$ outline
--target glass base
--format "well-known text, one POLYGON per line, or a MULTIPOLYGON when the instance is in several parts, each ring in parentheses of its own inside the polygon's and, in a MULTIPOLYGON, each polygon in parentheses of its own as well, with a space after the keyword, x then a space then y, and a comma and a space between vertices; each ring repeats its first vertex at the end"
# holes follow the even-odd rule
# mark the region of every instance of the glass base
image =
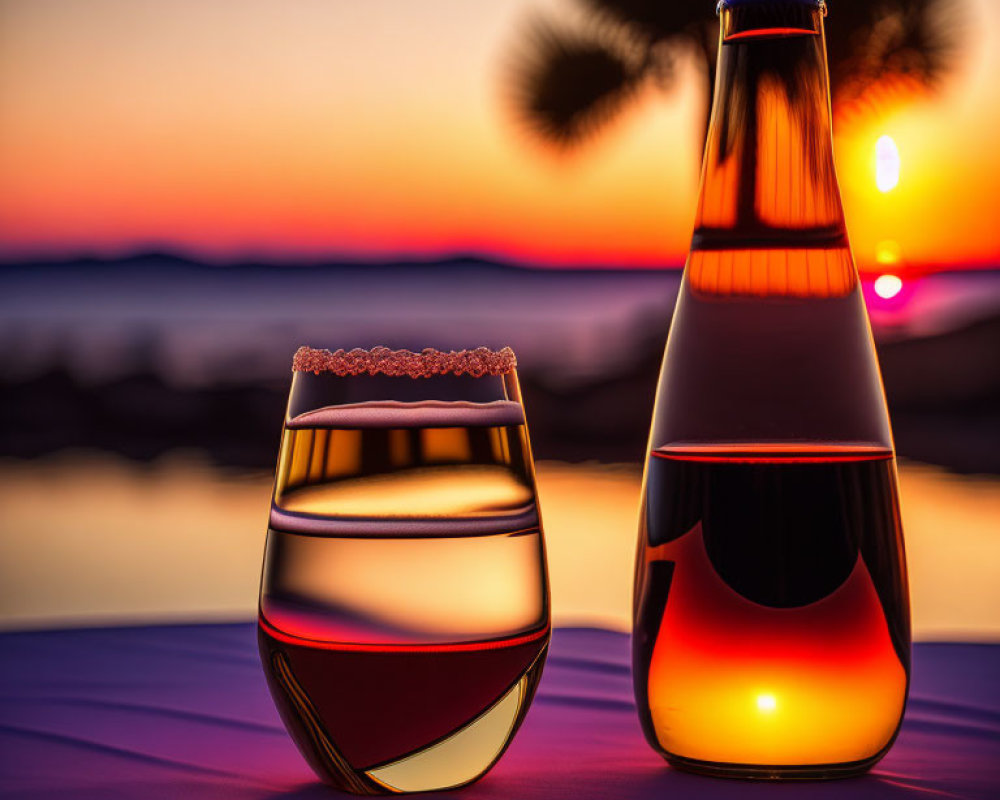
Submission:
POLYGON ((686 772, 722 778, 750 780, 773 781, 832 780, 853 777, 866 773, 882 757, 883 751, 870 758, 859 761, 843 763, 810 765, 774 765, 740 764, 706 761, 665 754, 666 761, 673 767, 686 772))

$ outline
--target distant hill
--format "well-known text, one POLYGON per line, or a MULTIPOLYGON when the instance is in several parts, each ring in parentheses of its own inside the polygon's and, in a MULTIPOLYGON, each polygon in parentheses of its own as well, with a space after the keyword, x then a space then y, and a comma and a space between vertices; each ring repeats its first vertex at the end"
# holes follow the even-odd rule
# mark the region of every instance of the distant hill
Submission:
POLYGON ((0 259, 0 271, 51 270, 85 269, 135 271, 178 270, 191 272, 229 270, 236 272, 253 271, 272 271, 286 273, 290 271, 383 270, 435 269, 444 271, 476 269, 505 271, 580 272, 596 273, 647 272, 659 269, 674 271, 681 269, 683 264, 666 264, 659 268, 616 265, 555 266, 526 263, 473 254, 454 254, 438 258, 416 258, 409 256, 392 259, 364 259, 345 257, 278 259, 271 257, 246 257, 235 259, 198 259, 168 251, 149 250, 115 257, 81 256, 66 258, 44 258, 0 259))
MULTIPOLYGON (((115 256, 82 255, 69 257, 0 257, 0 272, 39 269, 103 269, 133 271, 167 269, 191 271, 215 271, 222 270, 243 271, 358 270, 441 269, 470 269, 532 271, 556 273, 567 272, 603 273, 636 273, 681 270, 683 262, 664 263, 660 265, 642 266, 609 263, 605 264, 555 265, 537 264, 475 253, 454 253, 438 257, 416 257, 412 255, 375 259, 346 255, 283 257, 268 255, 221 258, 196 257, 164 249, 151 249, 115 256)), ((1000 265, 984 262, 946 265, 909 263, 902 267, 906 274, 914 278, 937 274, 1000 272, 1000 265)), ((873 276, 887 270, 877 265, 868 266, 861 264, 862 276, 873 276)))

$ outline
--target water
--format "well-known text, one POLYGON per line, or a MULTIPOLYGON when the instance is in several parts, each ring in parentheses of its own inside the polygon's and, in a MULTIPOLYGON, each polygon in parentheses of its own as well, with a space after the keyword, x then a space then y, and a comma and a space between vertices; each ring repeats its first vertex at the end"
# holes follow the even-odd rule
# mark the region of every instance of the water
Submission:
POLYGON ((524 718, 541 674, 550 631, 544 545, 537 514, 533 468, 520 406, 514 403, 383 402, 353 404, 301 414, 287 423, 277 472, 260 599, 259 638, 262 661, 275 702, 292 737, 317 773, 337 788, 360 793, 445 789, 476 780, 499 758, 524 718))
POLYGON ((908 681, 910 632, 905 570, 892 452, 876 447, 801 445, 662 448, 653 451, 648 465, 635 598, 634 680, 643 729, 649 742, 673 764, 703 771, 761 777, 834 775, 875 761, 889 748, 901 721, 908 681))

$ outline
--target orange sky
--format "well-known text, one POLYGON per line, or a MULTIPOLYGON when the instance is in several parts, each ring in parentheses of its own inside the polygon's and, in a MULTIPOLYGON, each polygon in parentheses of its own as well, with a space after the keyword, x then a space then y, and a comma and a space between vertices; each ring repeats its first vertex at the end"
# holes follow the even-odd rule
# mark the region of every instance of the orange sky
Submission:
MULTIPOLYGON (((114 254, 155 246, 225 259, 258 253, 285 257, 345 254, 379 257, 474 252, 556 264, 656 264, 682 261, 690 235, 700 155, 697 84, 666 96, 654 92, 589 149, 561 164, 524 140, 505 109, 500 75, 520 22, 531 8, 563 9, 565 0, 363 0, 0 0, 0 254, 114 254)), ((992 199, 1000 181, 1000 151, 994 143, 1000 116, 1000 93, 991 79, 1000 69, 1000 0, 966 0, 970 23, 966 62, 936 101, 922 101, 854 121, 837 135, 840 178, 854 247, 861 266, 873 260, 880 241, 896 241, 905 262, 933 264, 996 263, 1000 254, 1000 229, 992 199), (903 161, 899 186, 884 196, 874 187, 874 141, 885 132, 895 138, 903 161)))

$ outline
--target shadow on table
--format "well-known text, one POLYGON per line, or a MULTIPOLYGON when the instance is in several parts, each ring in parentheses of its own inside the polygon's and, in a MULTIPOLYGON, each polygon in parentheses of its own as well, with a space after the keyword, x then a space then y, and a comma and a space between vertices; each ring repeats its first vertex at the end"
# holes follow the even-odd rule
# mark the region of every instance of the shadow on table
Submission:
MULTIPOLYGON (((853 800, 902 800, 906 798, 926 797, 928 793, 952 797, 957 796, 939 788, 920 785, 907 778, 876 774, 831 781, 770 783, 704 777, 666 768, 654 774, 615 774, 608 772, 587 775, 585 766, 580 773, 567 776, 565 796, 578 800, 613 796, 622 800, 655 800, 666 797, 711 800, 772 800, 776 798, 793 798, 797 800, 839 800, 849 795, 853 800)), ((528 800, 533 797, 554 800, 553 787, 559 781, 553 774, 538 782, 527 776, 518 778, 508 774, 493 780, 487 779, 461 790, 419 794, 421 799, 432 800, 489 800, 516 797, 528 800)), ((353 798, 358 796, 337 791, 318 782, 290 791, 271 795, 269 800, 331 800, 335 798, 353 798)))
POLYGON ((793 798, 797 800, 839 800, 848 796, 854 800, 901 800, 905 798, 926 797, 928 793, 949 796, 956 796, 937 788, 919 784, 908 778, 872 773, 857 777, 827 781, 801 781, 785 782, 751 781, 706 777, 682 772, 674 769, 668 769, 655 776, 648 776, 633 785, 629 796, 641 800, 671 796, 676 798, 697 797, 701 800, 772 800, 778 798, 793 798))

